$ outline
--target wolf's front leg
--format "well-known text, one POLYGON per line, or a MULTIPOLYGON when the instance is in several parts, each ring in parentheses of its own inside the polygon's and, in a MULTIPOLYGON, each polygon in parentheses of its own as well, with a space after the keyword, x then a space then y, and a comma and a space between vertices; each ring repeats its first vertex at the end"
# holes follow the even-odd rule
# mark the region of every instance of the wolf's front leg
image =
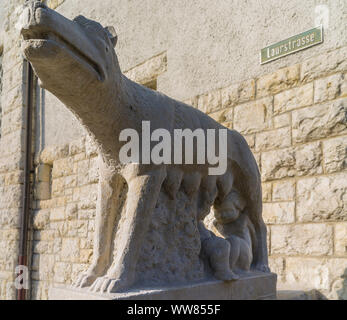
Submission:
POLYGON ((92 285, 91 290, 105 292, 116 292, 128 289, 133 283, 135 279, 135 271, 140 250, 142 245, 150 223, 152 215, 154 209, 158 198, 162 183, 165 177, 165 168, 159 167, 148 172, 144 173, 139 172, 139 174, 127 179, 128 185, 128 191, 126 203, 126 215, 125 220, 120 230, 120 235, 117 241, 117 251, 112 265, 107 272, 106 276, 98 278, 92 285))
POLYGON ((107 269, 110 266, 112 238, 117 212, 117 202, 119 193, 121 190, 120 182, 115 175, 112 169, 106 166, 103 162, 100 156, 99 161, 99 174, 98 195, 96 209, 94 244, 93 258, 90 266, 87 271, 79 275, 79 276, 74 284, 75 287, 84 287, 89 286, 99 277, 105 274, 107 269))

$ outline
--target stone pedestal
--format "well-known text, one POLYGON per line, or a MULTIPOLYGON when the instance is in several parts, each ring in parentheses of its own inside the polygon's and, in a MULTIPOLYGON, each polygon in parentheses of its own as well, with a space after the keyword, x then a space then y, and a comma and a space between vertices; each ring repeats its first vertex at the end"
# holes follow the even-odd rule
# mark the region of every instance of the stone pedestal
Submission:
POLYGON ((276 274, 270 273, 253 273, 251 274, 242 276, 239 280, 227 282, 217 280, 209 281, 181 286, 164 288, 134 290, 123 293, 99 294, 90 292, 86 289, 78 289, 66 287, 54 287, 49 290, 49 300, 248 300, 271 299, 276 299, 276 282, 277 278, 276 274))

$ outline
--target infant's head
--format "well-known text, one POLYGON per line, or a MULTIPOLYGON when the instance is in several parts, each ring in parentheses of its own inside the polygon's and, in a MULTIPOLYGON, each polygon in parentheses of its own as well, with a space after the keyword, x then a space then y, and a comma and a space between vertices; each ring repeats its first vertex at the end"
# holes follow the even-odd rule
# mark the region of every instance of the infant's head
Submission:
POLYGON ((225 198, 220 204, 214 206, 215 223, 222 224, 226 224, 234 222, 238 218, 240 214, 244 209, 246 205, 246 201, 237 190, 232 190, 225 198))

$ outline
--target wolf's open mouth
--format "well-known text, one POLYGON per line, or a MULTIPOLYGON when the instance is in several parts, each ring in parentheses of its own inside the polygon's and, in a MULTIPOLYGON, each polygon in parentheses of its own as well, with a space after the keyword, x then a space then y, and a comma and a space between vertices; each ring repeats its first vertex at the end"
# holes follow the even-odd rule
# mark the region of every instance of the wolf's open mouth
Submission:
POLYGON ((88 66, 96 72, 100 80, 104 79, 103 73, 100 67, 92 60, 76 47, 57 34, 51 31, 47 32, 40 31, 33 29, 23 29, 21 32, 24 40, 32 42, 38 41, 42 42, 49 41, 53 42, 70 53, 75 59, 88 66))

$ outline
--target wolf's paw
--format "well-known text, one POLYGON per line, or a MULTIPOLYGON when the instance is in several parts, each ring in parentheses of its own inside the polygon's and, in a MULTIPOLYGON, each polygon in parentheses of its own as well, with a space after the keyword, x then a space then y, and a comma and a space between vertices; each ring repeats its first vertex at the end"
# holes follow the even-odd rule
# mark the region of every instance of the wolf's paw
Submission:
POLYGON ((104 276, 96 279, 92 285, 89 290, 93 292, 108 293, 112 293, 124 291, 130 287, 131 283, 125 279, 119 278, 112 278, 108 276, 104 276))
POLYGON ((254 269, 257 271, 263 272, 266 273, 270 273, 271 271, 269 267, 267 266, 269 265, 263 264, 257 264, 254 269))
POLYGON ((235 280, 239 279, 239 276, 232 271, 231 270, 229 271, 218 271, 214 273, 214 275, 216 278, 220 280, 227 281, 235 280))
POLYGON ((96 280, 97 276, 97 275, 92 272, 88 272, 88 271, 79 275, 76 280, 72 285, 73 287, 78 288, 88 287, 89 286, 96 280))

